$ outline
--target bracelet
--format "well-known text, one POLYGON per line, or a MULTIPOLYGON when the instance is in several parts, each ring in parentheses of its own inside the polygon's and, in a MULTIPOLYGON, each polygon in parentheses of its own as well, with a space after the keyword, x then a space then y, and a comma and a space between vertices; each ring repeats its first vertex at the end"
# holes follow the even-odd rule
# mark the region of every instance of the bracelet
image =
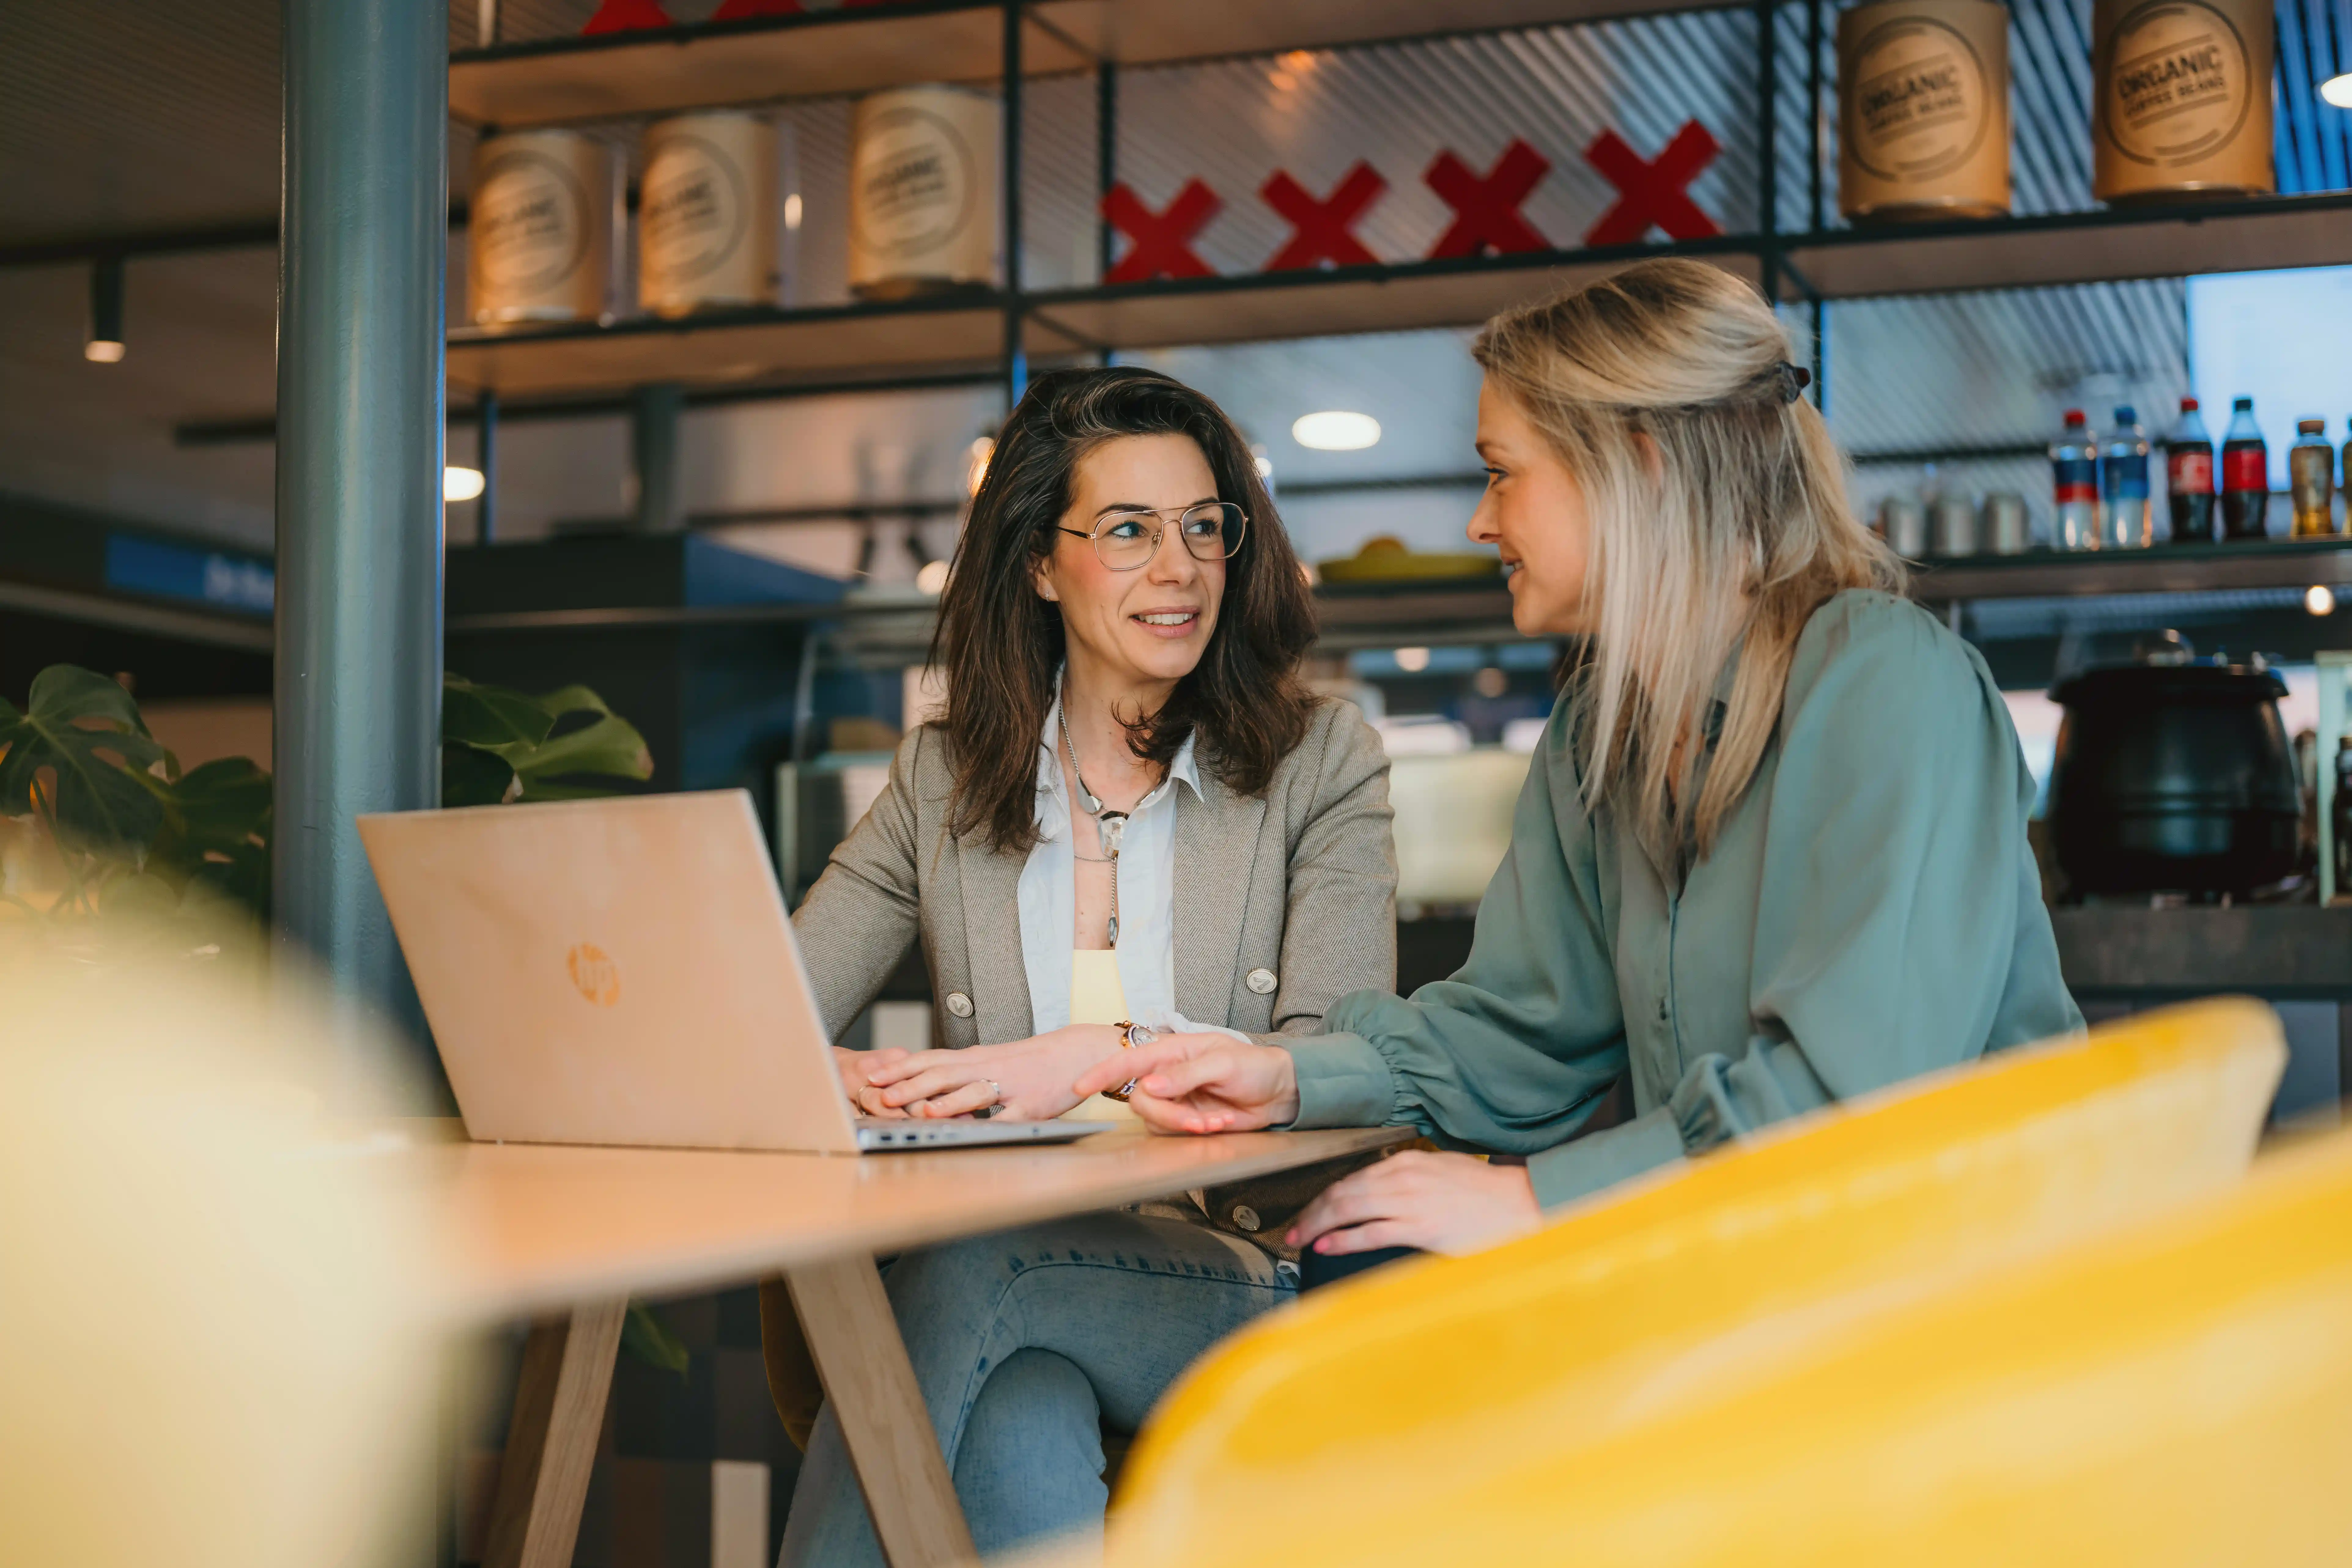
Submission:
MULTIPOLYGON (((1120 1031, 1122 1049, 1132 1049, 1152 1043, 1159 1036, 1158 1030, 1147 1026, 1139 1026, 1130 1021, 1123 1020, 1113 1026, 1120 1031)), ((1130 1079, 1126 1084, 1115 1089, 1107 1089, 1101 1091, 1104 1099, 1125 1104, 1140 1079, 1130 1079)))

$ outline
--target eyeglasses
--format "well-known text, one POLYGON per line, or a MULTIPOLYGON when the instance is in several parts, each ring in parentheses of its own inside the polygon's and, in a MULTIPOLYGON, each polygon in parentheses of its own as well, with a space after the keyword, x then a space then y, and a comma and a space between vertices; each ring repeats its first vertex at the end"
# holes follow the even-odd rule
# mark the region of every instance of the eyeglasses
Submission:
MULTIPOLYGON (((1156 556, 1167 526, 1165 511, 1138 510, 1106 512, 1091 531, 1063 528, 1059 531, 1092 541, 1098 558, 1108 570, 1123 572, 1142 568, 1156 556)), ((1187 509, 1173 520, 1180 539, 1193 558, 1203 561, 1222 560, 1236 553, 1245 534, 1247 517, 1236 504, 1222 502, 1204 502, 1187 509)))

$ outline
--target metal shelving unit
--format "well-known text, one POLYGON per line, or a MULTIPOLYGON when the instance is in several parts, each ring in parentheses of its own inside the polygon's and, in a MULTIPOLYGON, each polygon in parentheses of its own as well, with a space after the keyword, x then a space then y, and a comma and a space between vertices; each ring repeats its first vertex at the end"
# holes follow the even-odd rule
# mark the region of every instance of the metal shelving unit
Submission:
MULTIPOLYGON (((2352 539, 2234 544, 2081 554, 2045 552, 1920 565, 1914 585, 1917 598, 1933 605, 2031 597, 2084 597, 2230 589, 2352 586, 2352 539)), ((451 616, 447 627, 454 634, 493 634, 787 624, 824 625, 844 654, 871 664, 920 660, 928 649, 934 623, 933 601, 912 595, 860 595, 833 605, 762 605, 681 609, 636 607, 535 611, 451 616)), ((1322 631, 1317 651, 1326 654, 1395 647, 1400 641, 1438 646, 1514 641, 1508 591, 1498 579, 1317 587, 1315 597, 1322 631)))

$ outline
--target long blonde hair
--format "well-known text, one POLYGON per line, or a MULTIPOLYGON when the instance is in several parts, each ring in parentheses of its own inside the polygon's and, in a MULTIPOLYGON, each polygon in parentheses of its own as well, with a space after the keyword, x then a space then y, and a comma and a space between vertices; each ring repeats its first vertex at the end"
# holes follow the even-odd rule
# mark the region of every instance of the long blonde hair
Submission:
POLYGON ((1817 410, 1796 395, 1788 335, 1757 292, 1726 272, 1685 258, 1642 261, 1607 278, 1494 318, 1473 350, 1491 385, 1530 418, 1582 489, 1592 539, 1583 611, 1591 635, 1572 688, 1587 804, 1610 803, 1659 854, 1691 840, 1704 857, 1751 779, 1775 729, 1793 648, 1807 620, 1828 597, 1851 587, 1904 591, 1902 563, 1854 519, 1845 498, 1844 464, 1817 410), (1692 796, 1717 676, 1736 647, 1740 661, 1704 785, 1692 796))

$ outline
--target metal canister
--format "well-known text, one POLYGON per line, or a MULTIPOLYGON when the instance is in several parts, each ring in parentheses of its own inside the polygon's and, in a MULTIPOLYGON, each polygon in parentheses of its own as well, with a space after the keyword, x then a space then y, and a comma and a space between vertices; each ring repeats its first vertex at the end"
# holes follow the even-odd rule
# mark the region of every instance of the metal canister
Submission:
POLYGON ((1880 532, 1895 553, 1907 559, 1916 560, 1926 556, 1928 542, 1927 512, 1918 500, 1907 496, 1888 496, 1880 502, 1880 532))
POLYGON ((992 95, 960 87, 919 86, 871 94, 858 100, 853 113, 850 183, 849 282, 854 292, 869 299, 888 299, 991 284, 997 272, 1001 106, 992 95))
POLYGON ((1939 556, 1963 556, 1975 553, 1979 548, 1978 514, 1974 505, 1966 495, 1944 495, 1936 499, 1930 510, 1930 541, 1935 553, 1939 556))
POLYGON ((2004 215, 2010 208, 2010 141, 2007 7, 1990 0, 1878 0, 1841 13, 1837 28, 1840 92, 1840 206, 1851 218, 1912 219, 2004 215))
POLYGON ((773 303, 779 292, 777 245, 781 205, 777 129, 760 114, 733 110, 689 113, 657 121, 646 131, 638 215, 639 301, 646 310, 668 317, 703 309, 773 303))
POLYGON ((1995 554, 2013 554, 2024 552, 2032 545, 2029 516, 2023 497, 2016 492, 1998 491, 1987 494, 1984 501, 1980 536, 1981 547, 1995 554))
POLYGON ((595 135, 567 130, 539 130, 487 137, 476 146, 467 225, 470 317, 478 325, 596 320, 609 315, 616 166, 609 143, 595 135))
POLYGON ((2094 90, 2095 195, 2109 202, 2271 193, 2275 188, 2272 107, 2274 18, 2271 0, 2096 0, 2095 7, 2094 90))

